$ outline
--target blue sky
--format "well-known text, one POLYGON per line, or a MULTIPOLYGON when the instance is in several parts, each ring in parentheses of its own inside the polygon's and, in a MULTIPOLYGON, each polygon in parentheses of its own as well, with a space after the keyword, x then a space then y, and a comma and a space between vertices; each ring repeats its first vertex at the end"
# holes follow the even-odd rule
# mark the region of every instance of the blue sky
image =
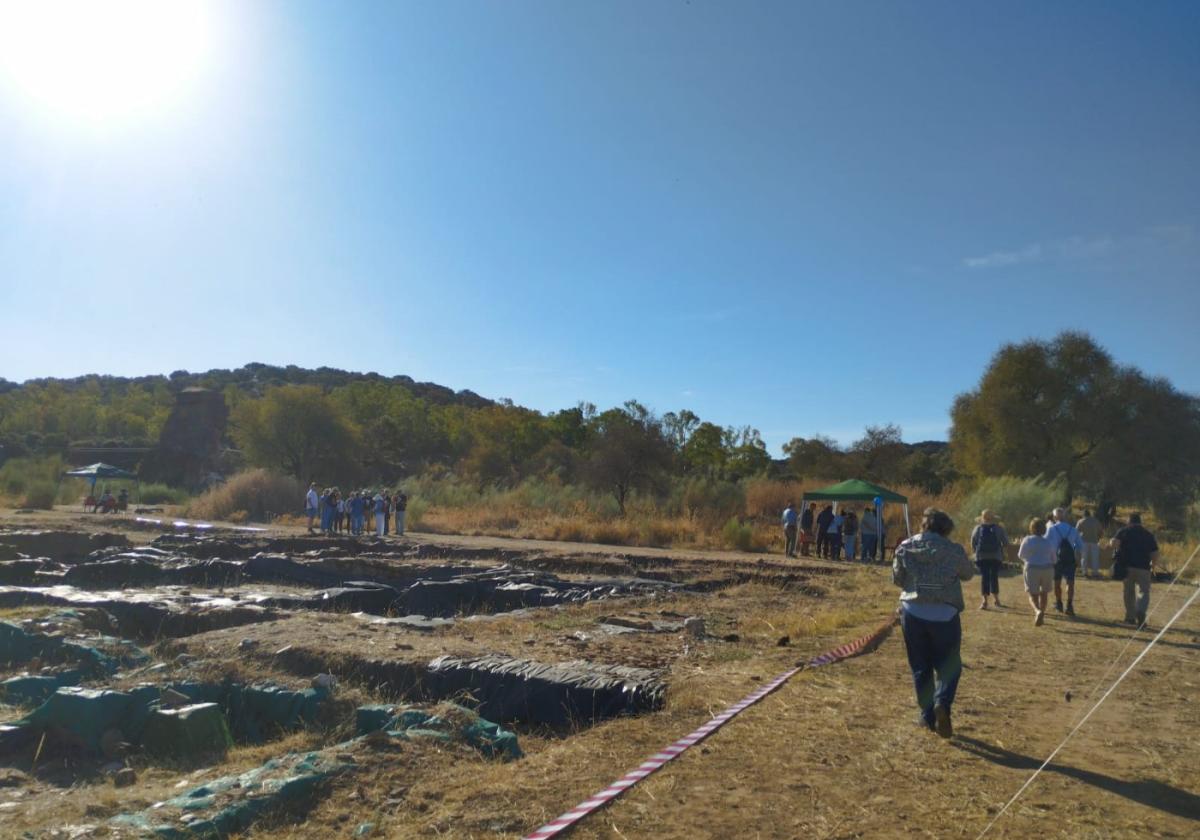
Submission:
POLYGON ((110 109, 84 119, 38 97, 26 68, 0 79, 0 333, 9 343, 0 374, 10 379, 95 372, 135 374, 238 366, 251 361, 401 373, 551 411, 585 399, 605 407, 635 397, 661 412, 689 407, 710 421, 758 426, 775 452, 791 436, 824 433, 848 442, 867 424, 899 422, 909 440, 945 437, 953 395, 972 387, 1001 343, 1084 328, 1122 360, 1200 392, 1200 5, 1194 3, 536 2, 205 3, 203 61, 147 105, 124 109, 140 79, 174 79, 177 30, 161 36, 150 65, 97 94, 110 109))

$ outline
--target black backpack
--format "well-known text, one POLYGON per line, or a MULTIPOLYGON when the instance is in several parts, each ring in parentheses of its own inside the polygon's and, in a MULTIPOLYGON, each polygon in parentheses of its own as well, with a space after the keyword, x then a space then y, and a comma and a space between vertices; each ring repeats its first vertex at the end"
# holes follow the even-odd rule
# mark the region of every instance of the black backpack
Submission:
POLYGON ((989 559, 999 557, 1001 553, 1001 545, 997 530, 997 526, 993 524, 986 524, 981 526, 977 551, 978 555, 989 559))
POLYGON ((1076 554, 1072 545, 1067 536, 1063 535, 1058 544, 1056 555, 1057 559, 1057 564, 1060 569, 1067 569, 1074 568, 1077 562, 1076 554))

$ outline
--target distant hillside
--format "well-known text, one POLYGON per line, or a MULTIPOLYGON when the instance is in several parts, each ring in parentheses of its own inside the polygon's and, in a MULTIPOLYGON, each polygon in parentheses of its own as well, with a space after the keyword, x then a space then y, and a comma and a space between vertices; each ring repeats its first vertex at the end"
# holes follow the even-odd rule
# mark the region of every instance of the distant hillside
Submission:
POLYGON ((232 385, 252 396, 260 396, 267 387, 288 384, 316 385, 326 389, 332 389, 358 382, 378 382, 402 385, 416 397, 441 405, 462 405, 473 409, 494 405, 493 401, 468 390, 455 391, 445 386, 430 382, 418 382, 406 375, 388 377, 374 372, 366 373, 352 372, 326 367, 308 369, 293 365, 283 367, 254 362, 234 370, 214 369, 203 372, 176 371, 167 376, 122 377, 94 374, 71 378, 36 378, 19 384, 0 377, 0 395, 30 387, 56 386, 66 392, 97 389, 102 401, 115 395, 125 395, 131 388, 152 391, 164 388, 173 394, 189 387, 203 387, 222 391, 232 385))

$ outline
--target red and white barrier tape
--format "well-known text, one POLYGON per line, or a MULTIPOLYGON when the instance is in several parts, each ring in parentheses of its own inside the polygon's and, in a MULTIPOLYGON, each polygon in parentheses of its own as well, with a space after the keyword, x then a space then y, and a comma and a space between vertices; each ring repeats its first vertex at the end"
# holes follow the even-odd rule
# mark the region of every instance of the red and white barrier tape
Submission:
POLYGON ((730 720, 779 688, 793 676, 806 668, 817 667, 834 663, 874 649, 887 637, 897 620, 894 616, 871 633, 812 658, 809 662, 783 673, 711 719, 699 728, 656 753, 636 768, 630 771, 604 789, 547 824, 525 836, 524 840, 543 840, 557 835, 578 822, 710 735, 730 720))

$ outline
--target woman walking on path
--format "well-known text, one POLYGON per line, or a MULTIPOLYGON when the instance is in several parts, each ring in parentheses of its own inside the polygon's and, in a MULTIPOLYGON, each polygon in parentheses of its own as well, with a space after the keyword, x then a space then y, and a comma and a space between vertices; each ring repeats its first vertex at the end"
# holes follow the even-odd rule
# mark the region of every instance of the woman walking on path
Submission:
POLYGON ((987 609, 989 595, 993 596, 994 606, 1001 607, 998 595, 998 583, 999 571, 1005 557, 1005 548, 1008 543, 1007 535, 990 509, 983 510, 971 535, 971 544, 975 558, 975 562, 981 576, 981 599, 980 609, 987 609))
POLYGON ((945 512, 929 507, 924 514, 921 533, 905 540, 896 549, 893 561, 893 582, 902 589, 900 597, 900 619, 922 723, 943 738, 949 738, 953 733, 951 710, 962 669, 960 651, 962 634, 960 614, 964 607, 961 583, 974 575, 973 567, 963 548, 949 539, 955 524, 945 512))
POLYGON ((1035 611, 1035 626, 1043 626, 1049 596, 1054 584, 1054 568, 1056 560, 1054 545, 1045 538, 1046 525, 1045 520, 1036 517, 1030 520, 1027 536, 1023 538, 1018 551, 1018 556, 1024 563, 1024 584, 1029 600, 1035 611))

